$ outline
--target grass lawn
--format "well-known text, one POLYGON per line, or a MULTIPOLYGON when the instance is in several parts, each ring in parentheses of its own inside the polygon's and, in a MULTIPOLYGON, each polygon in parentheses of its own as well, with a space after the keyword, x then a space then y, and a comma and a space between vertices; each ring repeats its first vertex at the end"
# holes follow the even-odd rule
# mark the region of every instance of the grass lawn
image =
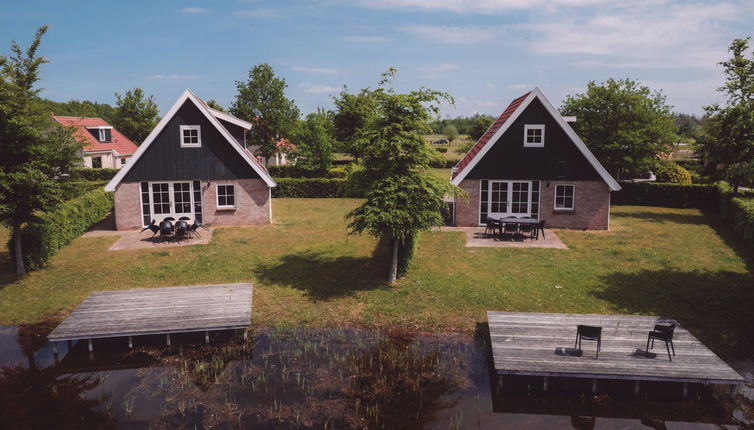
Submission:
MULTIPOLYGON (((53 258, 49 266, 13 283, 5 254, 0 254, 0 324, 34 323, 47 318, 60 319, 94 290, 248 281, 255 281, 253 323, 265 325, 308 325, 355 324, 423 330, 472 330, 486 319, 486 310, 585 313, 655 314, 675 317, 716 350, 729 356, 752 352, 754 343, 752 259, 716 226, 716 220, 695 210, 640 207, 614 207, 610 232, 557 231, 570 250, 536 249, 465 248, 463 233, 433 232, 423 234, 413 270, 394 287, 384 284, 388 259, 386 248, 367 236, 348 236, 343 216, 360 202, 352 199, 275 199, 273 205, 275 225, 217 229, 212 243, 188 247, 108 252, 116 237, 79 238, 53 258)), ((8 232, 1 232, 0 240, 6 241, 8 232)))
MULTIPOLYGON (((453 140, 453 142, 449 145, 429 145, 433 147, 447 148, 447 152, 443 153, 446 160, 459 160, 463 155, 456 152, 457 148, 467 143, 471 138, 467 135, 459 135, 459 137, 453 140)), ((429 135, 424 135, 424 137, 428 143, 440 139, 446 139, 445 135, 439 134, 433 134, 429 135)))

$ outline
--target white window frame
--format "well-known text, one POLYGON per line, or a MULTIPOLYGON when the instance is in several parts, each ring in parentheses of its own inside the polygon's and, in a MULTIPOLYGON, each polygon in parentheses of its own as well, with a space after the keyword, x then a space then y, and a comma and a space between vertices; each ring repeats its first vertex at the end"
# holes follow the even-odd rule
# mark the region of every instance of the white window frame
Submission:
POLYGON ((201 125, 180 125, 180 131, 181 147, 189 147, 187 148, 201 147, 201 125), (188 130, 197 130, 197 143, 186 143, 184 133, 184 132, 188 130))
POLYGON ((236 190, 236 184, 232 183, 218 183, 215 190, 216 198, 216 208, 219 210, 230 210, 237 209, 238 197, 236 190), (232 186, 233 187, 234 205, 219 205, 219 186, 232 186))
MULTIPOLYGON (((488 180, 487 199, 487 212, 488 216, 495 214, 492 216, 499 215, 506 217, 515 216, 519 217, 523 214, 511 212, 513 201, 513 183, 528 183, 528 197, 527 209, 528 217, 532 217, 532 205, 533 183, 536 181, 530 180, 488 180), (491 211, 492 199, 492 183, 502 183, 506 184, 507 190, 507 212, 504 213, 491 211)), ((537 203, 540 201, 542 191, 541 188, 542 186, 540 182, 539 196, 537 203)), ((479 200, 479 210, 481 213, 481 197, 479 200)), ((481 192, 481 180, 480 182, 480 194, 481 192)))
POLYGON ((524 147, 544 147, 545 137, 545 124, 525 124, 524 129, 524 135, 523 139, 524 147), (541 142, 537 143, 528 143, 527 140, 529 130, 541 130, 541 142))
POLYGON ((555 211, 575 211, 575 199, 576 195, 575 190, 576 187, 575 184, 556 184, 555 187, 553 197, 554 198, 553 203, 553 207, 555 211), (558 191, 558 187, 571 187, 572 191, 572 204, 570 208, 566 207, 558 207, 557 205, 558 191))
POLYGON ((104 128, 99 128, 98 131, 99 142, 105 142, 106 140, 106 133, 104 128))
MULTIPOLYGON (((195 203, 193 189, 193 181, 147 181, 148 187, 149 202, 151 217, 159 222, 163 220, 156 218, 153 195, 152 184, 168 184, 170 212, 167 214, 161 214, 158 216, 166 217, 171 216, 177 219, 181 216, 189 216, 193 219, 195 216, 195 203), (175 213, 175 195, 174 184, 178 183, 188 183, 190 186, 190 203, 191 213, 175 213)), ((139 199, 142 217, 143 222, 143 210, 141 198, 141 190, 140 188, 139 199)))

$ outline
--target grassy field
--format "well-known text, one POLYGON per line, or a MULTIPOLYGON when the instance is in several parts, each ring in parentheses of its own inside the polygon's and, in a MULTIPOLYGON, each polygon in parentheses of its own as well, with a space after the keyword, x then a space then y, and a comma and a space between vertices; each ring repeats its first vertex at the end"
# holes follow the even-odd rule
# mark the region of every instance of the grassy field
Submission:
MULTIPOLYGON (((695 210, 636 207, 613 207, 610 232, 557 231, 570 250, 534 249, 466 248, 463 233, 431 232, 422 235, 414 269, 395 286, 386 286, 387 249, 369 236, 348 236, 343 216, 360 202, 347 199, 274 199, 274 225, 254 227, 217 229, 212 243, 188 247, 108 252, 116 237, 79 238, 52 259, 50 266, 13 283, 5 254, 0 254, 0 324, 32 323, 49 318, 60 319, 94 290, 248 281, 255 281, 253 323, 264 325, 321 325, 352 324, 401 329, 456 331, 471 330, 484 321, 486 310, 666 315, 678 319, 716 350, 732 356, 752 351, 754 318, 750 309, 754 299, 751 258, 717 226, 716 220, 695 210)), ((7 232, 1 232, 0 240, 7 240, 7 232)))
MULTIPOLYGON (((467 143, 470 138, 468 135, 459 135, 459 137, 453 141, 450 145, 431 145, 431 147, 435 147, 448 148, 447 152, 443 154, 446 160, 459 160, 464 154, 458 154, 455 150, 459 147, 467 143)), ((446 139, 444 135, 438 134, 434 134, 430 135, 424 135, 424 136, 428 143, 440 139, 446 139)))

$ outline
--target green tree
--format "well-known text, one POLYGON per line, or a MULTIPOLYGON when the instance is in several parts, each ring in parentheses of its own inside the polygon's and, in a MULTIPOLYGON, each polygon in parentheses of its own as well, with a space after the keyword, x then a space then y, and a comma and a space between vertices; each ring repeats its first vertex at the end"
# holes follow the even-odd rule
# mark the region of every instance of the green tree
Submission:
POLYGON ((211 99, 206 102, 206 103, 209 107, 216 110, 221 112, 225 112, 225 110, 216 100, 212 99, 211 99))
POLYGON ((334 141, 333 132, 332 113, 318 108, 317 112, 308 114, 305 120, 301 122, 295 135, 295 139, 296 149, 295 153, 296 159, 296 164, 312 171, 323 173, 328 171, 332 165, 334 141))
POLYGON ((36 33, 34 40, 25 51, 14 41, 11 45, 12 56, 0 56, 0 222, 11 229, 14 262, 17 275, 22 276, 26 273, 22 255, 21 228, 34 218, 34 212, 47 209, 60 201, 60 186, 56 179, 62 174, 68 173, 78 159, 81 146, 72 136, 72 130, 54 124, 45 104, 39 97, 40 89, 36 88, 40 66, 48 61, 36 54, 43 37, 47 30, 47 26, 42 26, 36 33))
POLYGON ((661 92, 652 92, 649 88, 629 79, 615 80, 611 78, 601 84, 590 81, 585 93, 566 97, 561 110, 563 115, 574 115, 579 119, 572 126, 593 153, 616 179, 626 175, 632 175, 652 170, 659 161, 658 155, 668 151, 673 142, 677 140, 673 115, 661 92))
POLYGON ((333 117, 334 132, 335 138, 338 143, 338 150, 351 155, 354 159, 358 160, 361 156, 356 140, 357 131, 363 128, 368 122, 372 121, 372 117, 375 115, 376 105, 369 89, 365 89, 356 94, 349 94, 345 88, 337 97, 332 97, 336 107, 336 111, 333 117))
POLYGON ((452 145, 453 140, 457 139, 459 135, 459 133, 457 129, 454 125, 450 124, 446 126, 445 126, 442 133, 448 141, 450 145, 451 143, 452 145))
POLYGON ((137 87, 132 90, 126 91, 125 95, 115 94, 117 100, 116 104, 117 108, 113 125, 122 133, 139 146, 154 128, 160 120, 158 107, 154 100, 153 96, 146 97, 142 89, 137 87))
POLYGON ((727 95, 726 105, 713 104, 705 107, 708 117, 703 126, 703 131, 698 140, 698 145, 704 154, 705 162, 715 164, 724 164, 729 171, 724 175, 734 181, 733 186, 743 185, 747 175, 742 175, 742 166, 752 165, 754 160, 754 52, 749 59, 746 55, 750 38, 733 40, 729 50, 733 56, 729 60, 720 63, 724 68, 727 82, 718 90, 727 95))
POLYGON ((479 140, 495 120, 493 117, 485 115, 478 115, 473 118, 471 124, 469 128, 469 135, 473 141, 479 140))
MULTIPOLYGON (((442 224, 443 220, 440 214, 444 196, 453 190, 451 184, 436 177, 428 171, 430 161, 437 155, 422 136, 430 131, 431 117, 439 112, 439 103, 453 100, 447 93, 423 88, 403 94, 396 93, 392 86, 395 69, 389 69, 384 75, 377 89, 361 91, 373 100, 375 112, 362 127, 356 130, 354 143, 362 157, 363 169, 361 173, 370 185, 366 195, 366 202, 347 215, 350 220, 349 227, 353 234, 367 232, 375 237, 387 240, 391 247, 392 256, 388 281, 393 283, 399 274, 399 260, 408 261, 413 251, 416 237, 419 232, 442 224)), ((402 270, 408 268, 404 263, 402 270)))
POLYGON ((271 66, 265 63, 261 63, 251 68, 248 81, 235 81, 238 92, 236 99, 230 109, 231 114, 254 124, 248 136, 248 145, 255 147, 255 154, 264 158, 266 164, 269 158, 275 155, 277 151, 277 141, 282 138, 290 137, 294 132, 300 113, 293 100, 288 99, 285 95, 286 84, 284 79, 276 77, 271 66))

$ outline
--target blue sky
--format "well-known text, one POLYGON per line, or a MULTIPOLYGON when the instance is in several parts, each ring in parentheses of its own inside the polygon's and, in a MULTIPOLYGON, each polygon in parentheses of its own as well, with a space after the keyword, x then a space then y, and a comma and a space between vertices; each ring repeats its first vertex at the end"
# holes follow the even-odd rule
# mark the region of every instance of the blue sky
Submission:
POLYGON ((624 1, 600 0, 359 0, 264 1, 258 0, 46 1, 28 0, 5 3, 0 20, 0 52, 7 53, 11 39, 27 45, 38 25, 51 25, 40 51, 51 61, 44 66, 41 83, 46 97, 56 100, 85 99, 114 104, 114 94, 138 86, 153 95, 164 113, 187 86, 204 99, 215 99, 226 107, 233 101, 236 80, 246 79, 250 66, 267 61, 289 83, 288 93, 305 113, 332 105, 331 97, 345 85, 354 91, 376 83, 381 72, 392 66, 398 69, 397 89, 406 90, 424 86, 449 92, 456 100, 455 106, 445 106, 444 115, 499 114, 511 99, 537 85, 557 107, 565 96, 583 91, 588 81, 628 77, 663 91, 677 111, 701 114, 703 105, 722 100, 715 89, 723 83, 722 68, 715 64, 727 57, 727 48, 734 37, 754 36, 754 2, 746 0, 717 1, 651 0, 624 1))

